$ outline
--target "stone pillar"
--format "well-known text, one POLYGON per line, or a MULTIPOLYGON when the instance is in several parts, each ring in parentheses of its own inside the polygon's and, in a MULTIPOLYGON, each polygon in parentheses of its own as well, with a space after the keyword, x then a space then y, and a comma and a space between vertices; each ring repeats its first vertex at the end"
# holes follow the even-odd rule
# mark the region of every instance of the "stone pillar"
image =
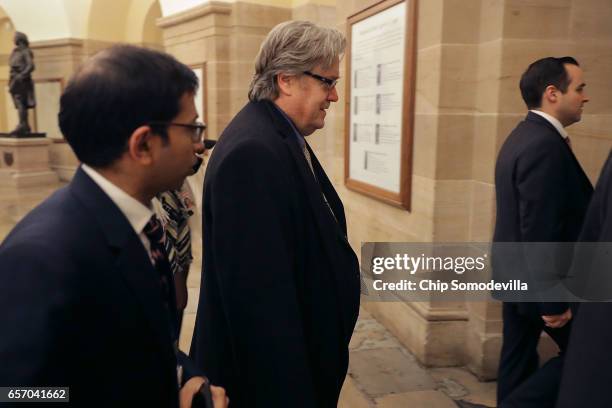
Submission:
MULTIPOLYGON (((67 38, 53 40, 39 41, 31 43, 36 67, 33 77, 36 82, 49 81, 59 81, 63 90, 69 78, 85 59, 99 51, 112 45, 111 42, 67 38)), ((79 163, 66 141, 60 136, 50 138, 52 142, 49 148, 51 170, 56 172, 61 180, 66 181, 71 179, 79 163)), ((38 129, 43 132, 51 129, 38 129)), ((45 103, 39 99, 38 103, 45 103)))
POLYGON ((231 3, 212 1, 211 2, 180 13, 159 19, 158 26, 163 30, 163 41, 166 51, 172 54, 182 62, 189 65, 205 65, 205 79, 202 85, 205 89, 205 116, 208 126, 208 137, 216 139, 231 119, 247 101, 248 87, 254 71, 254 60, 263 39, 272 27, 282 21, 290 19, 291 9, 239 2, 231 3))
MULTIPOLYGON (((74 72, 85 56, 84 47, 84 41, 75 39, 60 39, 58 40, 53 40, 33 42, 31 45, 33 51, 36 68, 33 75, 35 81, 46 80, 60 80, 63 88, 70 75, 74 72)), ((66 181, 71 179, 78 165, 78 161, 64 138, 49 138, 49 163, 52 170, 56 172, 61 180, 66 181)), ((42 132, 46 129, 40 129, 42 132)), ((42 103, 39 99, 38 103, 42 103)))

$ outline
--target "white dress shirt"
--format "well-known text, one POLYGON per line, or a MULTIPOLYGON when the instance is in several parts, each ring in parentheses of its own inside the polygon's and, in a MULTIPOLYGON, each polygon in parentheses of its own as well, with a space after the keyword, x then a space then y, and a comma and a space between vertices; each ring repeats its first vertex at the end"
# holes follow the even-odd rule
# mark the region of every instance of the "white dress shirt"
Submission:
POLYGON ((143 231, 150 218, 154 214, 152 210, 122 190, 96 171, 85 164, 82 164, 83 171, 88 174, 91 178, 107 195, 125 216, 136 233, 139 237, 151 260, 150 244, 149 240, 143 231))
POLYGON ((534 109, 529 111, 532 112, 542 117, 552 124, 563 138, 567 140, 568 136, 568 135, 560 121, 554 117, 544 112, 537 110, 534 109))

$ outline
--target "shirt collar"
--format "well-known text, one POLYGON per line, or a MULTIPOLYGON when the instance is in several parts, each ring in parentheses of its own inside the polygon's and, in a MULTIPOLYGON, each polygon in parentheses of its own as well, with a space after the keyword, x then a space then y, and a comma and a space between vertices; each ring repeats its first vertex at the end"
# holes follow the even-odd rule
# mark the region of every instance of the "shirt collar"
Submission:
POLYGON ((564 139, 568 139, 568 135, 560 121, 551 115, 548 114, 544 112, 537 110, 533 109, 529 111, 532 112, 542 117, 552 124, 564 139))
POLYGON ((273 102, 272 103, 272 104, 282 115, 288 122, 293 130, 299 144, 302 150, 305 148, 305 141, 304 137, 297 129, 294 123, 293 122, 285 112, 273 102))
POLYGON ((153 214, 152 210, 119 188, 95 170, 83 163, 81 166, 84 172, 88 174, 93 181, 102 189, 125 216, 137 234, 141 234, 153 214))

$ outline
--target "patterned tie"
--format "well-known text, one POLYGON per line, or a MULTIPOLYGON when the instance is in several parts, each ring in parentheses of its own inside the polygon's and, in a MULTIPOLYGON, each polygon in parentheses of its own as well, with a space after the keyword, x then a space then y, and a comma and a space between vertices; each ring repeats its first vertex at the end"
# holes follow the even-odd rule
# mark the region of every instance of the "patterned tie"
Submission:
MULTIPOLYGON (((155 269, 159 274, 159 279, 162 297, 169 331, 172 342, 172 346, 175 356, 178 355, 178 348, 179 330, 177 317, 175 293, 172 271, 167 257, 165 248, 167 241, 165 233, 161 223, 156 215, 152 215, 145 227, 143 231, 149 240, 151 259, 155 269)), ((183 377, 183 367, 177 363, 176 368, 177 384, 181 385, 183 377)))
POLYGON ((149 240, 150 244, 150 255, 155 269, 159 275, 159 280, 162 298, 165 308, 168 313, 167 318, 172 338, 176 341, 177 333, 177 329, 175 319, 171 317, 176 315, 175 298, 172 272, 166 254, 165 245, 167 240, 161 223, 154 214, 145 227, 143 231, 149 240))

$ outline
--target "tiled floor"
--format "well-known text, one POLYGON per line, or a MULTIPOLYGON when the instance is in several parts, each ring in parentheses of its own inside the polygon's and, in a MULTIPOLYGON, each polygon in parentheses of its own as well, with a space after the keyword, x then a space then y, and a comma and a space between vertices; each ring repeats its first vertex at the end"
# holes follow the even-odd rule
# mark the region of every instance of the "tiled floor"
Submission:
POLYGON ((361 309, 359 319, 350 346, 350 359, 349 372, 341 395, 340 408, 374 408, 458 408, 456 401, 495 407, 495 382, 481 383, 473 375, 463 368, 423 368, 415 359, 384 326, 379 323, 365 310, 361 309))
MULTIPOLYGON (((441 368, 429 369, 421 367, 411 353, 404 348, 395 337, 371 316, 366 310, 362 309, 350 346, 350 361, 349 372, 341 396, 339 408, 457 408, 462 402, 478 404, 491 407, 495 406, 495 382, 481 383, 464 368, 441 368)), ((0 187, 0 242, 13 226, 30 210, 63 184, 58 184, 39 188, 19 189, 0 187)), ((194 254, 195 260, 188 280, 189 292, 189 302, 185 314, 180 344, 181 349, 188 351, 195 321, 200 281, 201 245, 200 236, 194 236, 194 254)))

